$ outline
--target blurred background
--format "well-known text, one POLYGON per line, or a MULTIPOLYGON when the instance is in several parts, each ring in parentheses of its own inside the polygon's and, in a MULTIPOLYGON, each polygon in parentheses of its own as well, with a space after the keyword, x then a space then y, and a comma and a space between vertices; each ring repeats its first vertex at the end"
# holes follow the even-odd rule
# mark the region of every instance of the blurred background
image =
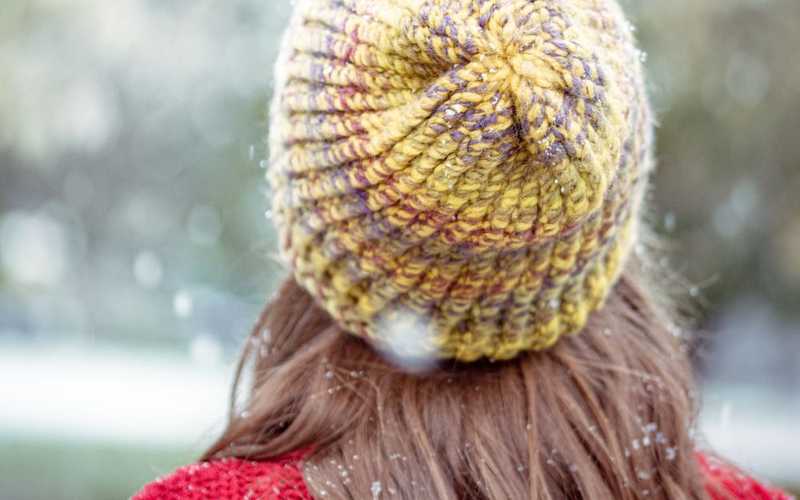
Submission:
MULTIPOLYGON (((291 8, 288 1, 4 0, 0 20, 0 496, 6 499, 124 499, 145 482, 195 458, 223 423, 233 362, 240 343, 266 297, 285 273, 271 256, 275 249, 263 181, 267 105, 278 40, 291 8)), ((698 300, 702 340, 697 358, 703 384, 701 434, 710 445, 744 467, 787 487, 800 487, 800 431, 800 185, 800 67, 798 63, 800 4, 797 0, 629 0, 625 3, 647 57, 651 94, 659 116, 659 166, 652 219, 674 248, 667 261, 690 281, 684 292, 698 300)))

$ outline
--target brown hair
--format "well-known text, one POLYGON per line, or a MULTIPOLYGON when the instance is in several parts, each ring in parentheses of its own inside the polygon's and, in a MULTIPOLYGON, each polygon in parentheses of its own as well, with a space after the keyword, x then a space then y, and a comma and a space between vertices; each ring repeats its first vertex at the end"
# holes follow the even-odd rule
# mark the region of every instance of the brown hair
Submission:
POLYGON ((490 499, 698 499, 706 497, 695 459, 691 431, 696 416, 689 362, 665 315, 648 294, 640 276, 640 265, 632 260, 602 309, 594 314, 582 333, 564 339, 547 352, 529 353, 507 362, 462 365, 447 362, 426 373, 410 373, 392 364, 363 341, 342 331, 294 280, 288 279, 262 314, 245 347, 237 373, 231 417, 226 431, 206 453, 204 459, 230 456, 267 460, 296 450, 308 450, 303 475, 315 498, 350 499, 377 498, 382 492, 401 499, 485 500, 490 499), (235 395, 248 378, 242 404, 236 404, 235 395))

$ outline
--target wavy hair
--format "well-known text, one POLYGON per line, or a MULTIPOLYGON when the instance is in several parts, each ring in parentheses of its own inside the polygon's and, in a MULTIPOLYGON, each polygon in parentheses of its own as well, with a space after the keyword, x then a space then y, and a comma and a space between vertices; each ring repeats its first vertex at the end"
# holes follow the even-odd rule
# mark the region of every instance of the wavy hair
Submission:
POLYGON ((292 278, 288 279, 262 313, 245 346, 237 372, 229 423, 222 435, 205 453, 204 460, 232 456, 253 459, 271 459, 297 450, 307 450, 302 471, 310 491, 318 499, 366 499, 386 492, 399 499, 483 500, 494 499, 706 499, 695 457, 691 432, 696 414, 690 363, 666 313, 649 294, 637 260, 633 258, 601 310, 593 314, 584 332, 565 338, 549 351, 527 353, 507 362, 462 364, 447 361, 424 373, 411 373, 384 358, 364 341, 345 333, 292 278))

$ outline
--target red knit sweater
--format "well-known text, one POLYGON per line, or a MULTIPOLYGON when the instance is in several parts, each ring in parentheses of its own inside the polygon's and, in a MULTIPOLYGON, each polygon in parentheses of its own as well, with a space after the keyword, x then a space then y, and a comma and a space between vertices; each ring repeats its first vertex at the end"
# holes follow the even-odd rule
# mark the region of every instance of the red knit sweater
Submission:
MULTIPOLYGON (((132 500, 313 500, 305 486, 300 468, 301 454, 293 454, 277 460, 266 462, 256 462, 237 459, 227 459, 184 467, 144 487, 132 500)), ((711 484, 716 484, 737 500, 792 500, 790 496, 775 489, 769 488, 710 457, 698 455, 699 464, 707 480, 709 496, 713 500, 728 500, 731 496, 723 496, 711 484)))

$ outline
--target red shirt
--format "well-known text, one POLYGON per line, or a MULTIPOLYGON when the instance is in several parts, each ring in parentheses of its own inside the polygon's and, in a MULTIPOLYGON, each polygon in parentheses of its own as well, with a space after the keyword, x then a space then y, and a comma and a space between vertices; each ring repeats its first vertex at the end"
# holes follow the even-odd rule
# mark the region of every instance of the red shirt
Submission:
MULTIPOLYGON (((269 462, 255 462, 232 458, 186 466, 146 486, 130 500, 313 500, 304 483, 300 467, 302 455, 297 453, 269 462)), ((711 500, 727 500, 731 498, 742 500, 792 500, 790 496, 776 489, 766 487, 753 479, 742 474, 735 469, 705 455, 698 454, 698 461, 707 481, 707 490, 711 500), (721 494, 720 487, 727 495, 721 494)))

